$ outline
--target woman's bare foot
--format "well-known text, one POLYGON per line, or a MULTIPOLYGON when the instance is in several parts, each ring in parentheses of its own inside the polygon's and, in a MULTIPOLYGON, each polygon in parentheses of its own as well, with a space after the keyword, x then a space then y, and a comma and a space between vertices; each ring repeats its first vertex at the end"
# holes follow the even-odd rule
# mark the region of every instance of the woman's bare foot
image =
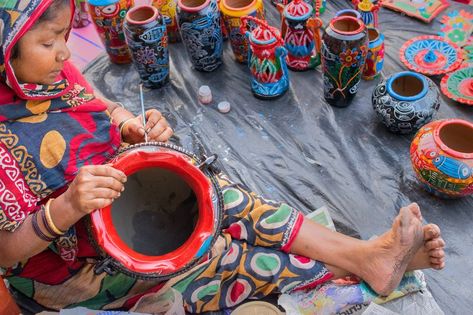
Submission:
POLYGON ((424 245, 417 252, 412 260, 408 265, 407 270, 409 271, 421 269, 425 269, 430 268, 438 270, 443 269, 445 265, 445 254, 444 249, 445 243, 441 236, 440 228, 434 224, 426 224, 423 228, 424 245))
POLYGON ((374 291, 381 295, 386 296, 390 294, 398 285, 409 264, 417 252, 423 245, 424 240, 422 227, 420 210, 416 203, 400 209, 399 215, 395 219, 391 229, 381 236, 368 242, 367 252, 363 253, 364 257, 361 258, 359 276, 369 284, 374 291))

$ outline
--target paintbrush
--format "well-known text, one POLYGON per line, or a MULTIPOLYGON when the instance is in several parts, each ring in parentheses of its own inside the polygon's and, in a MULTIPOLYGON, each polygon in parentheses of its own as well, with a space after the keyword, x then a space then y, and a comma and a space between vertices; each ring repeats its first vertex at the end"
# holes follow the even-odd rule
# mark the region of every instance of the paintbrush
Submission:
POLYGON ((140 97, 142 116, 143 117, 142 119, 144 131, 144 134, 145 142, 148 142, 148 137, 146 129, 146 117, 145 113, 144 102, 143 89, 142 84, 139 85, 140 91, 140 97))

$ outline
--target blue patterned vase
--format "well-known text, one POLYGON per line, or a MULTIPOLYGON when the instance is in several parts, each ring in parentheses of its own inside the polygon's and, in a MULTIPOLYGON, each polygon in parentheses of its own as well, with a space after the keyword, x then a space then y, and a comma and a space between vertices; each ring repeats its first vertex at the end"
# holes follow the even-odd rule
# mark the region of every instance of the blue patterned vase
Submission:
POLYGON ((400 134, 407 134, 415 132, 424 125, 430 122, 438 110, 440 105, 439 96, 439 91, 435 83, 430 79, 423 75, 413 72, 406 71, 392 75, 386 80, 381 81, 374 90, 372 96, 372 103, 375 111, 380 119, 387 128, 392 132, 400 134))
POLYGON ((159 13, 157 9, 151 6, 146 5, 133 8, 127 14, 124 25, 125 37, 132 54, 134 64, 139 74, 144 86, 151 88, 158 88, 165 84, 169 79, 169 62, 168 41, 165 21, 159 13))
POLYGON ((220 14, 216 0, 178 0, 177 15, 179 27, 182 39, 193 65, 196 70, 210 72, 218 68, 222 64, 223 44, 223 40, 221 27, 220 14))

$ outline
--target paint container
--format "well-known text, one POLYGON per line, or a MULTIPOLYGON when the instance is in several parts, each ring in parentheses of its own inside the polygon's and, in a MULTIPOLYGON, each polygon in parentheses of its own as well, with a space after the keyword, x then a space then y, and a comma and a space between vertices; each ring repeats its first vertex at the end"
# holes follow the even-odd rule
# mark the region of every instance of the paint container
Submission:
POLYGON ((209 86, 205 85, 204 85, 200 87, 198 91, 198 98, 200 103, 204 105, 207 105, 211 103, 212 101, 212 93, 209 86))

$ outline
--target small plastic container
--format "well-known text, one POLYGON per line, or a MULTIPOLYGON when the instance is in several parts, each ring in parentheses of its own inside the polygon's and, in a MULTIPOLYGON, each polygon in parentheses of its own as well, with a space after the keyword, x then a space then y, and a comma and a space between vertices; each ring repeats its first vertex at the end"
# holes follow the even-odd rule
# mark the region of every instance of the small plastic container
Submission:
POLYGON ((219 112, 223 113, 227 113, 231 110, 231 106, 229 102, 227 101, 223 101, 219 103, 218 104, 218 108, 219 112))
POLYGON ((200 103, 206 105, 210 104, 212 101, 212 93, 210 87, 206 85, 204 85, 200 87, 198 91, 198 98, 200 103))

